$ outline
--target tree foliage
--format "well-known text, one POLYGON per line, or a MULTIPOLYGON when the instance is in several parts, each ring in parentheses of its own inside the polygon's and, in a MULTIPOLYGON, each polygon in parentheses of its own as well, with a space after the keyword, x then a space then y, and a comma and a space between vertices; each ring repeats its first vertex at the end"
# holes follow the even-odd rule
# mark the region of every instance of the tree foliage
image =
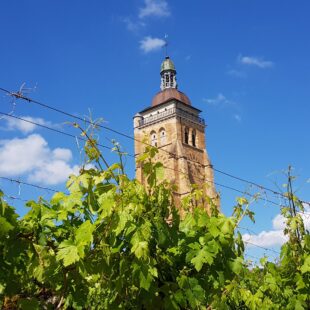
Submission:
POLYGON ((48 201, 42 198, 27 203, 28 213, 21 219, 0 192, 0 303, 3 309, 295 309, 310 309, 310 237, 297 210, 303 210, 303 206, 290 190, 287 194, 289 201, 294 205, 295 213, 291 205, 281 210, 287 221, 286 233, 290 240, 282 247, 280 261, 274 264, 262 258, 261 266, 250 269, 244 258, 244 246, 240 233, 236 233, 237 226, 245 215, 253 217, 249 209, 249 202, 243 198, 238 199, 232 217, 223 216, 208 197, 210 212, 206 212, 203 206, 199 205, 201 194, 197 188, 182 203, 187 215, 181 217, 173 202, 173 188, 163 177, 163 166, 152 160, 158 150, 149 146, 138 160, 142 163, 149 186, 145 188, 136 180, 130 180, 124 172, 122 154, 117 143, 115 149, 120 155, 120 162, 109 167, 96 146, 96 139, 87 136, 86 153, 96 168, 81 169, 79 176, 72 175, 67 182, 68 193, 58 192, 48 201))

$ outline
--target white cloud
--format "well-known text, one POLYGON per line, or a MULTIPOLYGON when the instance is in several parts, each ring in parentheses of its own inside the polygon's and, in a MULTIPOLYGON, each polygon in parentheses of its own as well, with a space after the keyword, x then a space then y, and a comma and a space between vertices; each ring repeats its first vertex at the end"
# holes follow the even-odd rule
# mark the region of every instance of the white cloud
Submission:
POLYGON ((275 64, 271 61, 268 61, 261 58, 250 56, 241 56, 241 54, 238 58, 238 60, 241 64, 253 66, 256 66, 263 69, 265 68, 269 68, 273 66, 275 64))
POLYGON ((256 245, 264 247, 271 247, 281 245, 287 241, 287 237, 284 234, 282 230, 273 230, 269 231, 263 231, 257 235, 245 234, 243 234, 243 241, 246 242, 248 241, 248 247, 252 247, 256 245))
POLYGON ((34 170, 29 176, 28 179, 33 182, 39 183, 43 183, 53 185, 65 182, 70 174, 78 174, 79 170, 79 166, 76 165, 72 167, 65 161, 53 159, 49 162, 47 162, 43 165, 34 170))
MULTIPOLYGON (((276 215, 272 222, 273 226, 274 229, 278 230, 282 230, 284 229, 286 225, 286 221, 285 217, 281 214, 277 214, 279 215, 276 215)), ((306 203, 304 206, 305 209, 304 212, 300 212, 301 218, 302 218, 306 229, 310 229, 310 205, 309 207, 306 203)))
POLYGON ((6 121, 6 126, 0 129, 11 131, 17 130, 23 133, 23 134, 27 134, 32 132, 36 129, 37 125, 30 123, 32 122, 37 123, 41 125, 52 126, 52 124, 51 123, 46 121, 42 118, 37 118, 29 116, 21 116, 21 118, 22 118, 29 121, 29 122, 22 121, 22 120, 11 117, 6 116, 2 119, 6 121))
POLYGON ((163 39, 157 38, 153 38, 149 36, 148 36, 141 40, 140 43, 140 49, 145 53, 149 53, 149 52, 158 50, 164 46, 165 45, 165 41, 163 39))
POLYGON ((63 148, 57 148, 52 151, 53 155, 54 158, 59 160, 70 161, 72 158, 72 154, 71 150, 63 148))
POLYGON ((301 215, 301 216, 303 219, 305 227, 308 230, 310 230, 310 205, 308 204, 304 204, 305 211, 301 215))
POLYGON ((286 225, 286 221, 283 215, 279 214, 277 215, 276 216, 272 221, 273 227, 273 228, 277 230, 282 230, 284 229, 286 225))
MULTIPOLYGON (((267 231, 263 231, 258 234, 249 234, 247 233, 242 235, 243 241, 251 243, 247 243, 247 247, 253 247, 256 245, 269 248, 267 247, 280 246, 288 240, 287 236, 284 235, 283 231, 286 225, 286 220, 283 215, 277 214, 274 218, 272 222, 273 230, 267 231)), ((310 206, 305 205, 305 212, 301 212, 300 214, 303 220, 306 229, 310 229, 310 206)))
POLYGON ((145 6, 142 8, 140 8, 139 17, 140 18, 144 18, 149 16, 164 17, 170 16, 170 14, 171 14, 169 9, 168 4, 165 0, 145 0, 145 6))
POLYGON ((40 134, 32 134, 25 138, 16 138, 9 140, 0 140, 0 175, 5 176, 19 176, 27 173, 29 182, 37 182, 48 185, 55 185, 66 181, 69 175, 78 171, 79 167, 76 165, 71 165, 69 161, 72 159, 72 152, 68 149, 62 148, 50 149, 46 140, 40 134))

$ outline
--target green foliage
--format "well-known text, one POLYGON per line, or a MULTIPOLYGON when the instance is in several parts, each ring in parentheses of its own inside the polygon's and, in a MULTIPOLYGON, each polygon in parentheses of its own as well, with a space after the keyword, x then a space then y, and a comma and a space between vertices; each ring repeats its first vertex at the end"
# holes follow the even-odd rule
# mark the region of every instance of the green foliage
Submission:
MULTIPOLYGON (((163 168, 161 164, 152 162, 157 150, 149 146, 138 160, 142 166, 149 186, 146 190, 138 181, 129 179, 124 173, 122 162, 100 169, 102 157, 93 138, 85 145, 89 161, 93 161, 97 168, 81 169, 79 176, 71 176, 67 183, 68 193, 56 193, 50 201, 41 200, 27 202, 29 211, 23 218, 19 218, 14 209, 5 202, 0 191, 0 296, 3 309, 285 309, 309 309, 310 273, 310 234, 304 229, 301 217, 289 208, 281 210, 287 219, 286 232, 290 241, 282 247, 280 262, 276 264, 261 260, 262 267, 249 269, 243 258, 244 245, 240 234, 235 234, 235 229, 244 216, 254 217, 245 198, 239 198, 232 217, 224 217, 206 196, 211 212, 207 213, 201 202, 202 192, 196 189, 182 201, 187 214, 182 218, 173 203, 173 188, 163 177, 163 168)), ((288 193, 288 197, 302 210, 297 198, 288 193)))

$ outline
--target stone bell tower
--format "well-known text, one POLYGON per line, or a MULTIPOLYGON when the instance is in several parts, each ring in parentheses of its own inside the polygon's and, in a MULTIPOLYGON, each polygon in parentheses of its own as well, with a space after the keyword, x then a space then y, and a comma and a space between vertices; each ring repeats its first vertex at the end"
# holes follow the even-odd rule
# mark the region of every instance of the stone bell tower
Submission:
MULTIPOLYGON (((135 156, 143 153, 146 144, 141 141, 147 137, 148 143, 158 148, 159 151, 155 159, 163 164, 165 168, 165 178, 177 186, 177 190, 175 194, 176 204, 178 205, 180 199, 191 191, 191 184, 196 184, 200 187, 205 186, 206 194, 212 198, 218 197, 214 186, 214 181, 213 170, 206 150, 205 135, 205 121, 199 115, 201 111, 193 106, 188 97, 177 89, 176 72, 174 64, 171 59, 167 56, 162 63, 160 72, 161 78, 160 92, 155 95, 150 106, 139 112, 134 117, 135 156)), ((144 184, 146 181, 141 166, 137 162, 136 167, 136 178, 144 184)))

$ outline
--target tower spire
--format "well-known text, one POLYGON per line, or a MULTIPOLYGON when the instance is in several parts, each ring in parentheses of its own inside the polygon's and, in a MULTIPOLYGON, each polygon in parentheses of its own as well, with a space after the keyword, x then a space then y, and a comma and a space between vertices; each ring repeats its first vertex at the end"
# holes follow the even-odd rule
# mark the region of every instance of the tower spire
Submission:
MULTIPOLYGON (((160 73, 161 77, 161 85, 160 87, 162 91, 169 88, 173 88, 177 89, 176 74, 176 72, 175 67, 173 62, 167 54, 167 46, 166 49, 166 55, 164 60, 161 65, 161 69, 160 73)), ((167 40, 165 45, 166 47, 167 45, 167 40)))

